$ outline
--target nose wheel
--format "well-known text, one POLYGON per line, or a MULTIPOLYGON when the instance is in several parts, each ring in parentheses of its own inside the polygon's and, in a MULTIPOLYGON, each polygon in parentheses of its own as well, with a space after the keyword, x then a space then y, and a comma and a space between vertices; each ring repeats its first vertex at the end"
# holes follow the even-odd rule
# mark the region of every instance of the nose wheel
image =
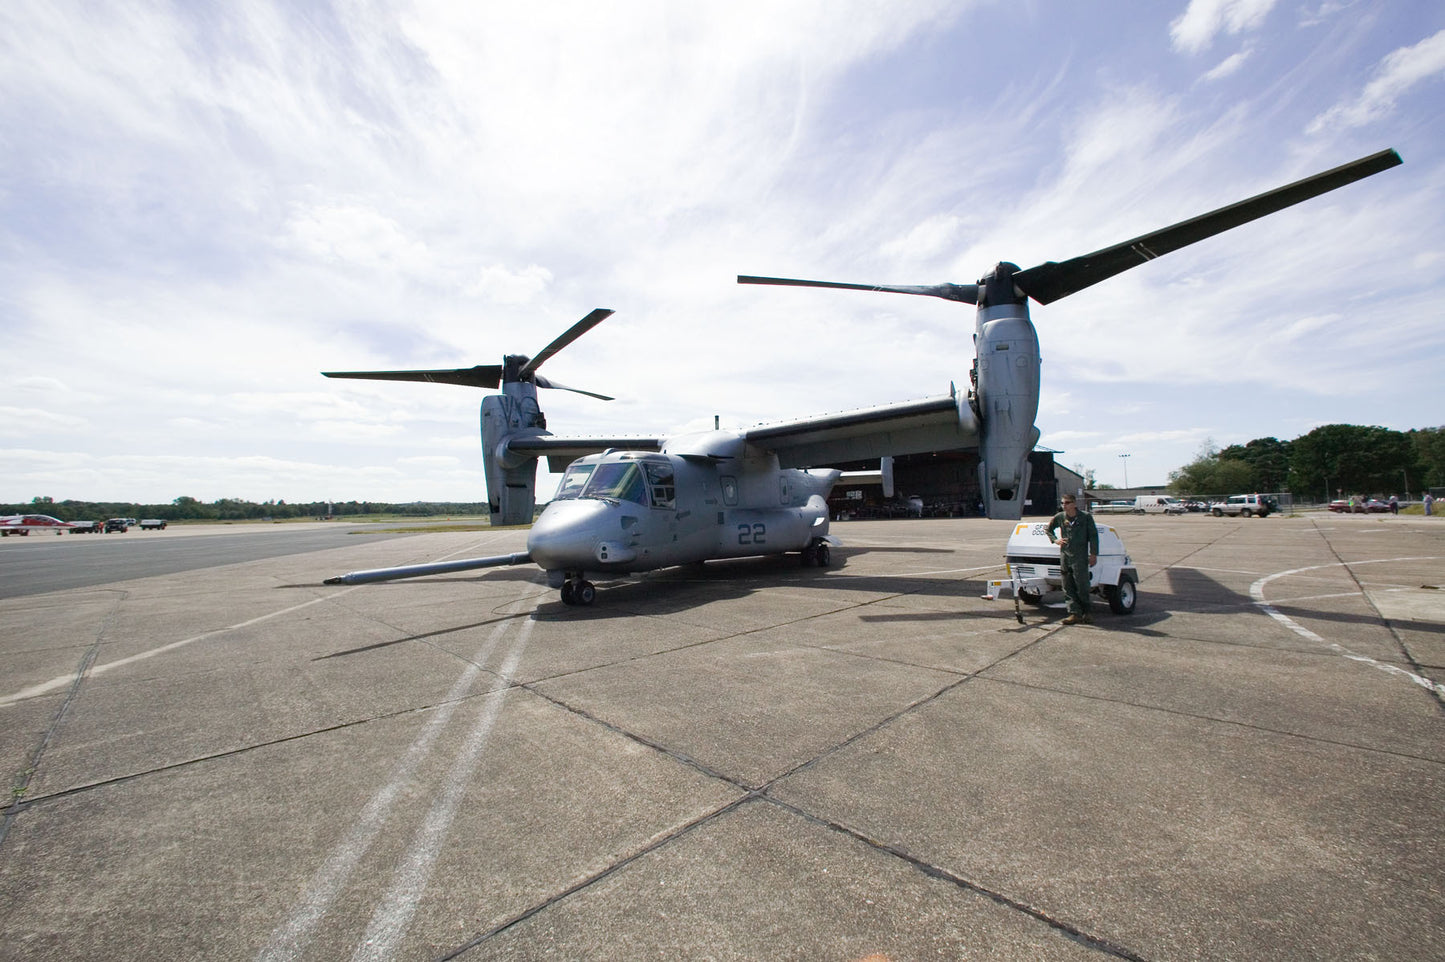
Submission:
POLYGON ((828 567, 831 561, 830 545, 822 539, 818 539, 803 549, 801 557, 804 566, 816 565, 822 567, 828 567))
POLYGON ((594 603, 596 596, 596 588, 592 583, 581 578, 565 580, 560 590, 561 599, 564 604, 587 606, 594 603))

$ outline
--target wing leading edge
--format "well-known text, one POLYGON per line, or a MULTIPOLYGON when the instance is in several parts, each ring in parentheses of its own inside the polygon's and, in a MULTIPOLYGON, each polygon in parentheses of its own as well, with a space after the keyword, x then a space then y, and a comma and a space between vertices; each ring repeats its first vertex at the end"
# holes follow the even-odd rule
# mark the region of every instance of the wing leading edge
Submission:
POLYGON ((756 427, 740 432, 747 444, 775 452, 781 467, 810 467, 891 456, 978 447, 978 430, 974 413, 964 397, 951 388, 950 394, 756 427))

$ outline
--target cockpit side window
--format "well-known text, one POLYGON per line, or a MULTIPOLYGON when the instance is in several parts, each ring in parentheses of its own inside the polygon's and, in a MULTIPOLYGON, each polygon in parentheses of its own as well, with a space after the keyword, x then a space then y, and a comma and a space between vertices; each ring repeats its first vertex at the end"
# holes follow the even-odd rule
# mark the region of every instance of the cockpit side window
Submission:
POLYGON ((629 461, 599 464, 582 492, 581 497, 626 501, 645 505, 647 501, 643 476, 636 462, 629 461))
POLYGON ((645 461, 643 465, 646 474, 653 507, 670 510, 675 507, 675 480, 672 464, 665 462, 645 461))
POLYGON ((596 464, 572 464, 566 471, 553 500, 569 500, 578 498, 595 468, 596 464))

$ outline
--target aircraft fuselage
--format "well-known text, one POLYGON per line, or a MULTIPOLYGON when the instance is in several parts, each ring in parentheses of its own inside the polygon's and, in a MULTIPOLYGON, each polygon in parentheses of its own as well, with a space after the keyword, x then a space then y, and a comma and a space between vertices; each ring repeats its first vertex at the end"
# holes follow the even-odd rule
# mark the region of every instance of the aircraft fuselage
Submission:
POLYGON ((804 551, 828 533, 827 495, 839 472, 780 469, 773 455, 723 458, 637 451, 614 451, 578 459, 567 469, 556 496, 541 513, 528 535, 528 553, 558 586, 568 578, 637 572, 713 559, 804 551))

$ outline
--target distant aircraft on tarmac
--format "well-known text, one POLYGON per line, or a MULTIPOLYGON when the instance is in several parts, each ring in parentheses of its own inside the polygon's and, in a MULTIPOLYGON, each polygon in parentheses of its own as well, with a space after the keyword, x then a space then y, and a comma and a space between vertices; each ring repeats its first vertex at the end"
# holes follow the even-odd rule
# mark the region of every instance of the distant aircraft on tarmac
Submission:
MULTIPOLYGON (((739 275, 738 283, 831 288, 923 295, 976 305, 975 356, 964 393, 953 387, 936 397, 731 431, 722 430, 662 438, 568 438, 551 435, 538 402, 537 388, 553 388, 609 398, 547 380, 536 372, 542 363, 613 313, 596 309, 534 356, 505 355, 501 364, 442 370, 323 372, 329 377, 437 382, 496 389, 481 405, 481 438, 492 524, 533 523, 537 458, 546 457, 553 471, 566 471, 556 496, 531 526, 526 553, 349 573, 327 583, 361 583, 496 566, 536 563, 567 604, 591 605, 597 592, 590 580, 716 559, 799 552, 804 565, 829 564, 828 495, 841 473, 830 465, 933 451, 978 449, 980 495, 989 518, 1019 520, 1031 474, 1028 457, 1039 441, 1040 355, 1027 301, 1048 304, 1168 253, 1401 164, 1394 150, 1386 150, 1257 196, 1064 262, 1049 261, 1026 269, 1001 261, 975 284, 892 286, 739 275)), ((774 343, 755 346, 781 355, 797 334, 783 329, 774 343)))

